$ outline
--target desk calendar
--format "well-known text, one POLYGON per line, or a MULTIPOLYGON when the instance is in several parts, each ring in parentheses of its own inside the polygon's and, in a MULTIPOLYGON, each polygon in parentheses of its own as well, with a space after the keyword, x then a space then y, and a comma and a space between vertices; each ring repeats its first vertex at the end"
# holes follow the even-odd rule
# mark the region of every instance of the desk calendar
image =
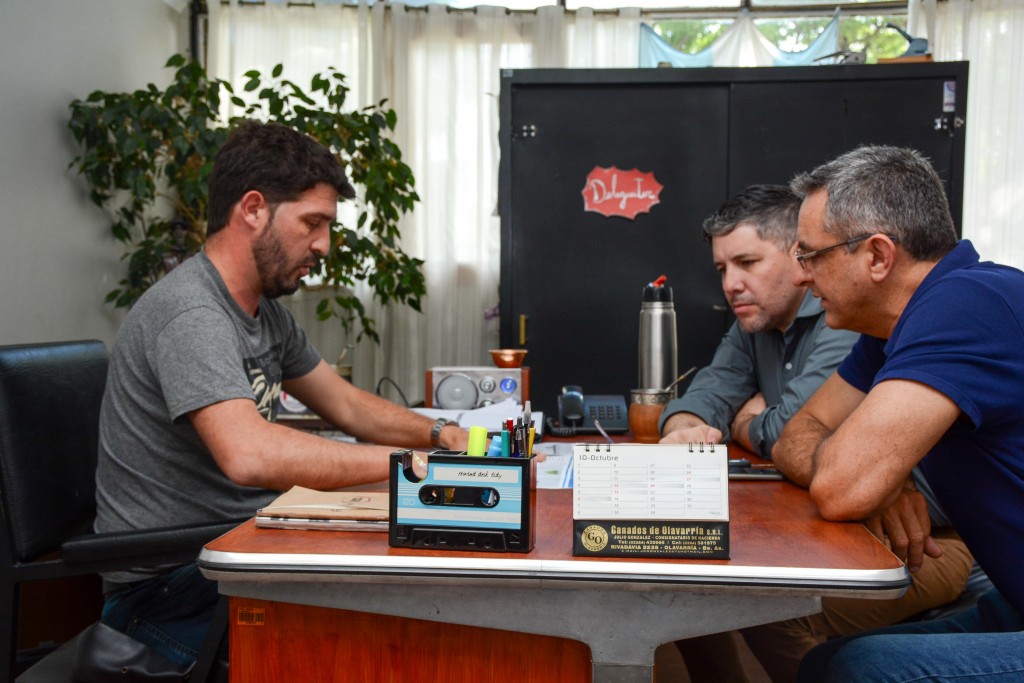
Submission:
POLYGON ((574 555, 705 558, 728 558, 728 455, 725 445, 697 444, 576 444, 573 450, 574 482, 573 495, 574 555))

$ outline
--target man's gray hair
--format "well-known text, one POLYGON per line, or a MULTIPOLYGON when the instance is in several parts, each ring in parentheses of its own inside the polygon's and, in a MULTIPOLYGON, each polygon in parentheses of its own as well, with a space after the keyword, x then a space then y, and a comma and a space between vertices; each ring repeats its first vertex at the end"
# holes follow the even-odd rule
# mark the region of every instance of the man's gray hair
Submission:
POLYGON ((706 219, 703 224, 703 233, 709 241, 714 237, 730 234, 740 223, 749 223, 754 226, 760 239, 771 242, 784 251, 788 250, 796 241, 798 217, 801 200, 790 188, 780 185, 752 185, 725 202, 716 213, 706 219))
POLYGON ((941 180, 928 159, 915 150, 888 146, 862 146, 793 179, 791 189, 802 198, 822 189, 827 192, 823 229, 841 241, 867 234, 882 233, 895 237, 910 256, 919 261, 937 261, 955 246, 958 239, 941 180))

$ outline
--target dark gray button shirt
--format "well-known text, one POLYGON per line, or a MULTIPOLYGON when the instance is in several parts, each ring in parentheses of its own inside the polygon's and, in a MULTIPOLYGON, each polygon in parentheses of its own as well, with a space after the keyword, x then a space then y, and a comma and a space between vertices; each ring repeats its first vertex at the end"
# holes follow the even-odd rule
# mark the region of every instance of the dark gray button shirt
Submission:
POLYGON ((730 439, 730 426, 737 412, 747 400, 757 392, 762 392, 768 408, 751 422, 749 428, 751 442, 757 455, 768 459, 783 427, 844 359, 859 335, 845 330, 833 330, 826 325, 824 312, 819 301, 808 290, 794 321, 784 333, 774 329, 752 334, 744 333, 736 323, 728 331, 720 344, 710 365, 698 372, 683 396, 668 403, 661 419, 660 428, 672 414, 683 412, 693 413, 722 432, 724 442, 730 439))

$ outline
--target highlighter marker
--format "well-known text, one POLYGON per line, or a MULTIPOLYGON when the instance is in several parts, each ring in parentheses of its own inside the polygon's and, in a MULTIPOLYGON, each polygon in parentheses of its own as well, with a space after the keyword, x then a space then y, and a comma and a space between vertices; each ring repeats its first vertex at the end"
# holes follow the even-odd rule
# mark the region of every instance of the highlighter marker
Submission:
POLYGON ((479 426, 471 426, 469 429, 469 438, 468 442, 467 455, 480 457, 485 456, 487 445, 487 431, 485 427, 479 426))
POLYGON ((501 457, 510 457, 510 434, 508 430, 502 430, 501 435, 501 457))
POLYGON ((487 453, 487 457, 502 457, 502 440, 500 435, 494 435, 487 453))

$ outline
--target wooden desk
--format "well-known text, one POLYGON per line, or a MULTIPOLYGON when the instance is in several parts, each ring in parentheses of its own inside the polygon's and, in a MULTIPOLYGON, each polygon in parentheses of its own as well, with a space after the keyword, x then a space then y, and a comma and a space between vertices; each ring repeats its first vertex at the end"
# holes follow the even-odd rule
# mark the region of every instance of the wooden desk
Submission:
POLYGON ((537 547, 530 553, 492 553, 414 550, 388 547, 386 534, 372 533, 257 529, 251 521, 207 545, 198 561, 205 575, 220 582, 220 592, 232 596, 230 643, 233 681, 489 681, 652 681, 655 648, 665 642, 819 612, 821 595, 888 598, 901 596, 910 580, 906 568, 859 524, 826 522, 819 517, 805 491, 783 481, 731 481, 730 486, 731 560, 640 560, 625 558, 576 558, 571 555, 571 490, 538 490, 537 547))

